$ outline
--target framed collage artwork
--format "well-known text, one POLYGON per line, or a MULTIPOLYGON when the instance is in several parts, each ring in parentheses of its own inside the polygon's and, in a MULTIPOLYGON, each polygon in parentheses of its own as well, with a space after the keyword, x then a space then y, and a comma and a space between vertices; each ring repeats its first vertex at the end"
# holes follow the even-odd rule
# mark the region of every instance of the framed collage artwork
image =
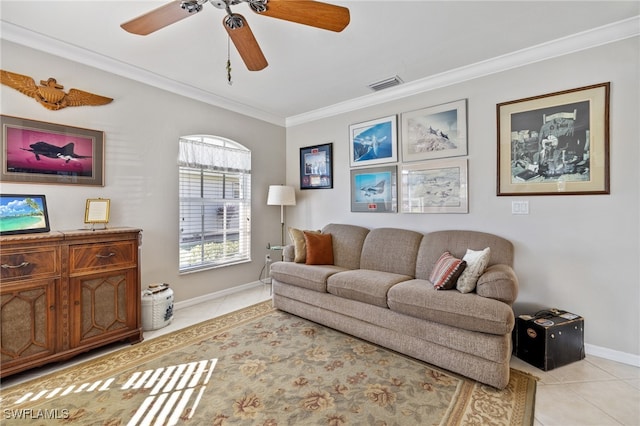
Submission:
POLYGON ((300 148, 300 189, 324 189, 333 188, 333 143, 300 148))
POLYGON ((498 150, 497 195, 558 195, 609 194, 609 100, 610 82, 497 104, 498 150))

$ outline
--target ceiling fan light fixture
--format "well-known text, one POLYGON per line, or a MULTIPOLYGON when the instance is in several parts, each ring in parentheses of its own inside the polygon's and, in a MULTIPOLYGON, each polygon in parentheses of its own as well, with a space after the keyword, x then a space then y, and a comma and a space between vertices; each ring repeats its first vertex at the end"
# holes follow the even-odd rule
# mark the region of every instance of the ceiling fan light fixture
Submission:
POLYGON ((372 83, 367 86, 374 91, 378 91, 386 89, 392 87, 397 86, 405 82, 398 76, 394 74, 394 76, 372 83))
POLYGON ((196 0, 185 0, 180 3, 181 8, 189 13, 196 13, 201 11, 203 7, 204 2, 203 2, 196 0))

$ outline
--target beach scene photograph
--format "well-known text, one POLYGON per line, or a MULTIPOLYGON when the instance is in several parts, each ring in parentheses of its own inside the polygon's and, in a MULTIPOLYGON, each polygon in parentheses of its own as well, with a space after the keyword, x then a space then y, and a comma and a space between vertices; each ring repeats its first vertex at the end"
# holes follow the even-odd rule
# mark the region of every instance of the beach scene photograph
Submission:
POLYGON ((0 202, 0 233, 6 233, 32 231, 35 232, 48 230, 45 201, 43 196, 24 196, 18 195, 14 196, 10 195, 2 195, 0 202))

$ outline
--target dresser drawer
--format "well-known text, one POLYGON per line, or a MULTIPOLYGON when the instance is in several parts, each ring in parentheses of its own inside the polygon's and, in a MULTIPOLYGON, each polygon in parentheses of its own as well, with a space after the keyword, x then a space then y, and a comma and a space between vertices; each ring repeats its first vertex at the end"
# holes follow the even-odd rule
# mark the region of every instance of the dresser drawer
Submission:
POLYGON ((0 257, 0 276, 3 281, 7 280, 27 278, 33 278, 54 277, 60 275, 60 251, 59 247, 48 247, 38 247, 2 250, 0 257))
POLYGON ((92 272, 105 269, 111 269, 131 267, 136 267, 137 241, 122 241, 120 242, 112 242, 97 244, 72 245, 69 249, 70 274, 85 272, 92 272))

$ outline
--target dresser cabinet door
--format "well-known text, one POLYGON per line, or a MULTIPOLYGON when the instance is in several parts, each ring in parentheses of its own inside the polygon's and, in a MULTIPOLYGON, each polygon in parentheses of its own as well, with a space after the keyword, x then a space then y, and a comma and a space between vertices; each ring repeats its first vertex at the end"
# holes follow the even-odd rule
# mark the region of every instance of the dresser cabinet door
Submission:
POLYGON ((137 317, 137 272, 134 268, 76 277, 71 279, 72 309, 71 326, 71 346, 75 347, 103 343, 107 340, 116 340, 123 334, 135 329, 137 317))
POLYGON ((28 364, 55 353, 56 328, 56 308, 55 299, 57 279, 44 279, 11 283, 3 283, 0 289, 1 308, 0 313, 0 336, 1 340, 0 347, 1 355, 0 362, 3 372, 10 371, 13 367, 28 364))

